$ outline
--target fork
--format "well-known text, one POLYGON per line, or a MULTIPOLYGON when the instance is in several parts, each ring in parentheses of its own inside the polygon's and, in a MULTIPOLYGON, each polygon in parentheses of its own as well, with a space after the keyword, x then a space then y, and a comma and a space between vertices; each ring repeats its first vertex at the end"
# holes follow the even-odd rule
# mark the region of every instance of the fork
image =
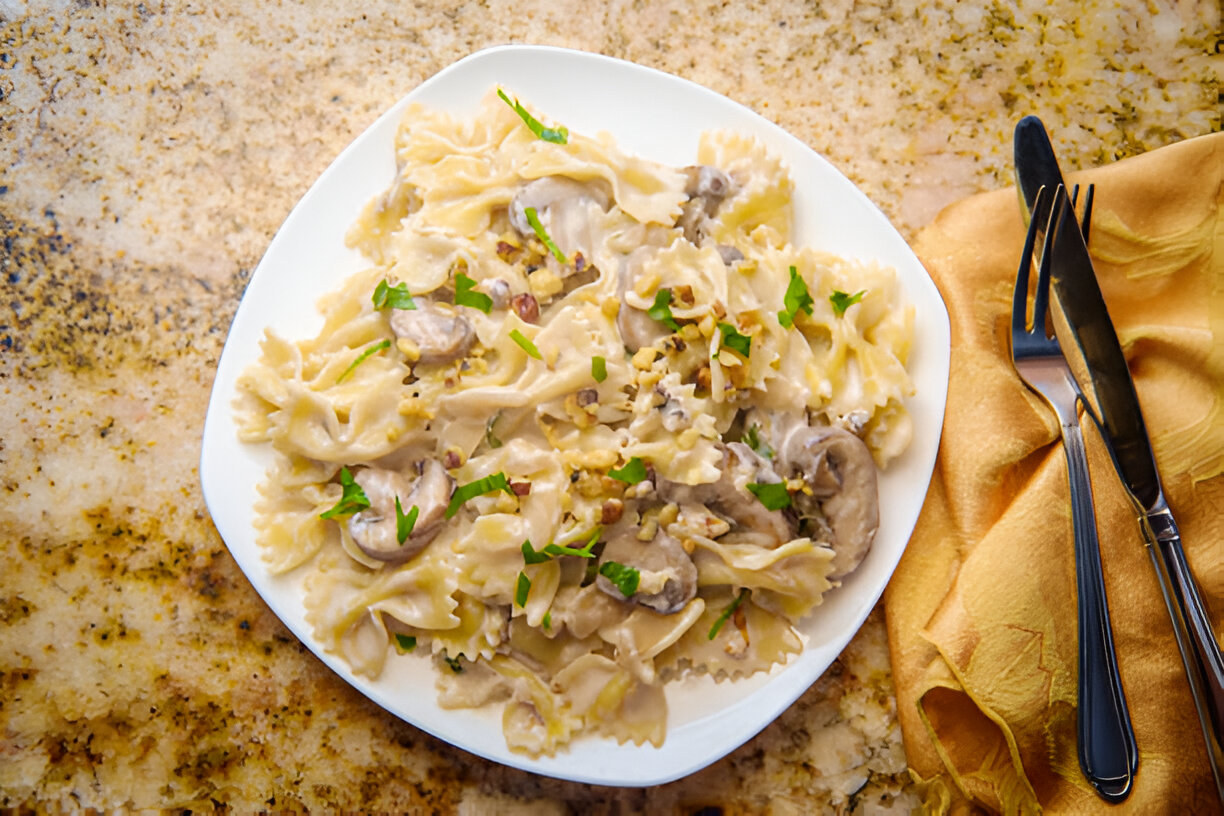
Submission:
MULTIPOLYGON (((1046 327, 1054 236, 1065 208, 1075 208, 1061 184, 1050 197, 1041 189, 1034 203, 1014 289, 1011 333, 1012 361, 1022 380, 1048 403, 1059 419, 1070 484, 1077 584, 1079 645, 1077 727, 1079 764, 1085 776, 1104 800, 1120 802, 1129 794, 1137 765, 1137 750, 1124 692, 1119 677, 1109 618, 1097 534, 1093 499, 1078 410, 1083 398, 1055 336, 1047 334, 1046 327), (1030 274, 1034 261, 1039 265, 1030 321, 1027 308, 1030 274), (1039 234, 1041 238, 1040 256, 1033 256, 1039 234)), ((1089 188, 1083 229, 1088 228, 1093 190, 1089 188)), ((1074 216, 1067 223, 1076 224, 1074 216)))

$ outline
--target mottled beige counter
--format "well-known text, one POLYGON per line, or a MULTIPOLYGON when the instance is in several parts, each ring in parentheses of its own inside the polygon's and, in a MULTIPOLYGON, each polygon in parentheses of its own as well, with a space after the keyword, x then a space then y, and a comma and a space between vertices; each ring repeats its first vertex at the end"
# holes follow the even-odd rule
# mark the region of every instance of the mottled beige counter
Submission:
POLYGON ((864 190, 909 238, 950 200, 1010 183, 1010 129, 1027 112, 1043 116, 1068 169, 1098 164, 1220 128, 1217 2, 958 3, 668 2, 431 3, 292 4, 28 3, 0 0, 0 634, 0 806, 52 810, 164 808, 496 813, 909 812, 922 794, 909 782, 895 718, 883 624, 878 610, 826 675, 773 725, 729 757, 687 779, 650 790, 617 790, 560 782, 485 763, 386 714, 329 672, 263 606, 217 536, 201 498, 197 469, 202 422, 217 359, 242 289, 279 223, 339 150, 407 91, 449 63, 485 46, 518 41, 568 46, 628 59, 697 81, 758 111, 824 154, 864 190))

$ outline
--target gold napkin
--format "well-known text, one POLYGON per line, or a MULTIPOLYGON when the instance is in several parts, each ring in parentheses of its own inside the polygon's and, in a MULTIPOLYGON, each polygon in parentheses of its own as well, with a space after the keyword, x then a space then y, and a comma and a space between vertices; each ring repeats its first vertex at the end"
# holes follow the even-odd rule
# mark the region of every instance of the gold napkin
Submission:
MULTIPOLYGON (((1077 623, 1072 529, 1065 458, 1054 413, 1017 377, 1009 358, 1009 326, 1012 289, 1024 235, 1016 190, 1009 188, 953 204, 922 232, 914 246, 947 302, 951 320, 951 375, 939 459, 918 525, 884 597, 900 719, 912 773, 923 782, 930 810, 960 812, 977 808, 1003 812, 1213 813, 1221 810, 1206 758, 1206 750, 1164 602, 1132 508, 1089 417, 1082 423, 1089 454, 1105 580, 1118 660, 1140 755, 1134 791, 1125 803, 1113 808, 1098 798, 1079 772, 1076 743, 1077 623)), ((1220 209, 1224 176, 1224 134, 1216 133, 1068 177, 1069 183, 1097 184, 1090 246, 1104 295, 1131 368, 1170 506, 1180 525, 1187 556, 1210 608, 1224 614, 1224 222, 1220 209)))

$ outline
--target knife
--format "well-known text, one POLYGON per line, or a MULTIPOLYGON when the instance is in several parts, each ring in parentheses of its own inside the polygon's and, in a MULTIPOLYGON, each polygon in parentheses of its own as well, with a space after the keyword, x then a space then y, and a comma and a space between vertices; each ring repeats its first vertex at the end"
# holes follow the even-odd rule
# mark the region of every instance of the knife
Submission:
MULTIPOLYGON (((1185 557, 1175 519, 1167 504, 1130 372, 1100 290, 1083 234, 1074 224, 1074 213, 1067 207, 1054 239, 1051 279, 1057 303, 1087 372, 1071 367, 1109 450, 1113 464, 1137 509, 1141 528, 1166 602, 1203 733, 1218 794, 1224 801, 1224 661, 1204 604, 1185 557)), ((1041 186, 1061 184, 1061 174, 1045 128, 1039 119, 1028 115, 1016 125, 1014 146, 1017 181, 1027 212, 1041 186)))

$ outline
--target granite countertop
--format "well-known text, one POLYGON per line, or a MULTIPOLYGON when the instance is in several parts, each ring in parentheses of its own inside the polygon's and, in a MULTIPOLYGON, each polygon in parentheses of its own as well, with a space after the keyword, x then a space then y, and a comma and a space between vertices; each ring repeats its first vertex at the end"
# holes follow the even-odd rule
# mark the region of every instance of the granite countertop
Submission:
POLYGON ((480 813, 909 812, 923 794, 910 782, 895 716, 882 614, 878 609, 827 674, 760 736, 695 776, 652 789, 608 789, 561 782, 485 763, 386 714, 323 667, 261 603, 212 527, 198 481, 199 439, 215 366, 243 287, 280 222, 332 158, 394 101, 447 64, 482 47, 511 42, 568 46, 639 62, 707 85, 779 123, 840 167, 911 238, 946 202, 1010 184, 1010 130, 1024 113, 1041 114, 1068 169, 1090 166, 1219 129, 1219 8, 1212 0, 987 3, 925 2, 636 3, 364 2, 356 13, 343 4, 0 2, 0 542, 0 808, 346 809, 480 813))

